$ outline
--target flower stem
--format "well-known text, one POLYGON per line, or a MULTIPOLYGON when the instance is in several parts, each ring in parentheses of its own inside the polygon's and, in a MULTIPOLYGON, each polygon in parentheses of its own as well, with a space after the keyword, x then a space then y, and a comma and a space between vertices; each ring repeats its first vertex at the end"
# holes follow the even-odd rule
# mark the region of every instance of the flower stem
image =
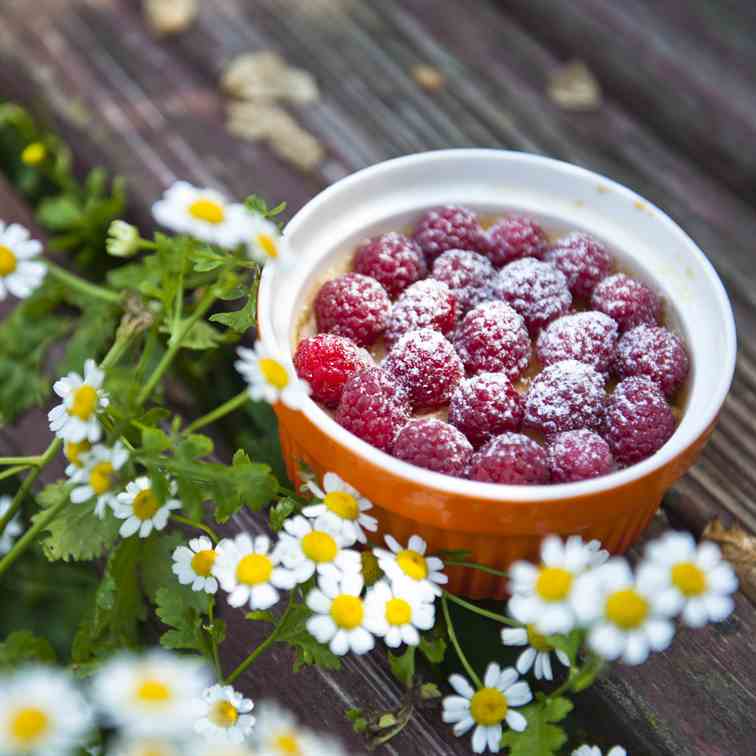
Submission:
POLYGON ((89 282, 51 262, 48 260, 46 264, 48 272, 52 277, 56 278, 67 286, 80 292, 88 296, 96 298, 115 304, 120 304, 121 300, 121 295, 113 290, 105 288, 89 282))
POLYGON ((28 464, 19 465, 10 467, 0 472, 0 480, 12 477, 18 473, 23 471, 34 465, 28 464))
POLYGON ((204 532, 210 537, 213 543, 217 543, 220 539, 217 533, 210 527, 204 524, 178 514, 173 514, 172 519, 177 522, 204 532))
MULTIPOLYGON (((219 683, 223 681, 222 669, 219 656, 218 645, 215 639, 215 635, 212 631, 208 631, 209 638, 212 652, 213 661, 219 683)), ((214 607, 215 599, 211 597, 208 610, 208 619, 211 629, 214 625, 214 607)))
POLYGON ((491 567, 473 562, 466 561, 444 560, 447 566, 456 566, 474 569, 490 574, 502 577, 509 577, 509 572, 500 570, 491 567))
POLYGON ((29 466, 34 466, 39 464, 40 456, 21 456, 19 457, 0 457, 0 465, 29 466))
POLYGON ((223 417, 244 405, 249 399, 249 392, 245 389, 210 412, 196 419, 185 428, 183 432, 187 434, 195 431, 223 417))
POLYGON ((487 610, 463 599, 451 593, 445 592, 448 599, 471 612, 495 621, 514 627, 522 627, 522 624, 504 615, 487 610))
POLYGON ((441 598, 442 608, 447 627, 449 638, 462 665, 470 678, 478 688, 482 688, 482 682, 470 664, 462 650, 456 635, 449 611, 447 598, 451 595, 444 591, 441 598))

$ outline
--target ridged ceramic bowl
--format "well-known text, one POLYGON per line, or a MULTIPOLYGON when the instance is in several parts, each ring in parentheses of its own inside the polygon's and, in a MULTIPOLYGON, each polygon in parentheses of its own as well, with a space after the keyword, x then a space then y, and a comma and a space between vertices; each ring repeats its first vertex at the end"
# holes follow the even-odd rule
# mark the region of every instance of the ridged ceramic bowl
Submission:
MULTIPOLYGON (((264 270, 259 295, 259 328, 264 344, 291 358, 304 314, 322 282, 343 269, 356 244, 366 237, 412 224, 424 210, 444 204, 463 204, 482 213, 493 214, 517 210, 535 217, 550 231, 584 230, 604 241, 615 255, 621 268, 651 285, 665 299, 666 321, 685 338, 692 359, 680 423, 671 439, 653 456, 636 465, 600 478, 574 483, 543 486, 496 485, 453 478, 412 466, 380 451, 345 430, 317 404, 309 399, 301 412, 277 406, 283 452, 293 480, 297 475, 297 460, 307 463, 318 475, 333 471, 373 502, 381 533, 390 533, 403 543, 415 532, 427 540, 430 550, 467 549, 475 561, 504 570, 516 558, 537 559, 539 542, 549 533, 599 539, 610 552, 622 553, 639 537, 659 506, 663 494, 691 466, 714 427, 732 380, 736 353, 735 329, 730 302, 714 269, 697 245, 663 212, 632 191, 600 175, 566 163, 524 153, 473 149, 423 153, 389 161, 350 175, 319 194, 297 213, 285 230, 285 241, 298 259, 291 271, 264 270)), ((450 590, 473 597, 504 597, 505 580, 476 570, 450 568, 450 590)))

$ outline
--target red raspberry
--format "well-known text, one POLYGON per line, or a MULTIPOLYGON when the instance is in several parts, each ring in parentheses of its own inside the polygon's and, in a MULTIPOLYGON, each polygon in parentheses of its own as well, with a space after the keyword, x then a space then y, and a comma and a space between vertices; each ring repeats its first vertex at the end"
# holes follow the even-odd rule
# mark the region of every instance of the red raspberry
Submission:
POLYGON ((452 394, 449 406, 449 422, 463 432, 474 446, 478 447, 493 437, 507 431, 518 431, 522 422, 524 410, 522 397, 504 373, 482 373, 460 382, 452 394))
POLYGON ((613 469, 614 461, 609 446, 605 440, 595 433, 586 429, 579 429, 556 434, 550 437, 547 452, 552 483, 566 483, 588 479, 607 474, 613 469))
POLYGON ((605 313, 617 321, 621 332, 629 330, 640 324, 656 325, 661 315, 661 302, 658 296, 648 287, 624 274, 619 273, 608 277, 599 282, 594 289, 591 298, 592 308, 605 313))
POLYGON ((440 407, 448 401, 456 385, 464 376, 464 368, 461 361, 450 342, 441 334, 431 329, 420 329, 406 334, 400 338, 384 361, 382 367, 404 386, 414 409, 428 409, 440 407))
POLYGON ((377 280, 386 290, 391 298, 395 298, 412 283, 425 277, 428 272, 423 254, 416 242, 401 234, 394 232, 390 232, 366 241, 357 248, 354 265, 356 272, 369 276, 377 280))
POLYGON ((645 325, 639 325, 623 335, 618 343, 614 366, 615 373, 621 378, 632 376, 645 375, 657 383, 668 397, 673 397, 687 376, 689 369, 689 360, 684 344, 680 338, 665 328, 645 325))
POLYGON ((508 305, 498 301, 491 301, 477 306, 465 316, 454 336, 454 345, 469 374, 481 372, 504 372, 512 380, 516 380, 526 368, 531 356, 531 344, 523 318, 508 305))
POLYGON ((413 237, 423 251, 429 266, 443 252, 450 249, 458 249, 485 252, 487 248, 487 239, 476 214, 464 207, 450 205, 427 211, 420 219, 414 231, 413 237))
POLYGON ((338 405, 345 382, 354 373, 374 364, 370 354, 345 337, 323 333, 301 340, 297 346, 293 361, 298 376, 308 382, 312 391, 312 398, 328 407, 334 408, 338 405))
POLYGON ((530 386, 525 399, 524 427, 538 430, 547 434, 585 428, 598 431, 602 426, 604 416, 606 399, 605 388, 605 377, 591 366, 572 359, 562 361, 548 366, 536 376, 530 386))
POLYGON ((576 232, 565 237, 546 253, 544 259, 553 264, 564 274, 567 279, 569 288, 573 296, 579 298, 585 298, 589 297, 597 283, 608 275, 613 265, 612 257, 603 245, 589 234, 576 232))
POLYGON ((492 439, 472 456, 467 475, 472 480, 505 484, 542 484, 550 482, 546 451, 537 443, 527 436, 515 433, 504 433, 492 439))
POLYGON ((371 346, 385 329, 391 306, 387 293, 375 279, 356 273, 347 273, 326 282, 320 289, 314 303, 315 314, 319 331, 331 333, 349 338, 360 346, 371 346))
POLYGON ((410 407, 405 392, 395 379, 380 367, 371 367, 355 373, 349 378, 344 386, 336 417, 337 421, 345 428, 363 440, 384 451, 390 452, 397 434, 410 417, 410 407))
POLYGON ((532 258, 523 258, 507 265, 500 271, 494 285, 494 290, 498 297, 512 306, 525 320, 531 334, 535 335, 539 330, 553 320, 567 312, 572 302, 565 276, 552 265, 532 258))
POLYGON ((469 442, 462 433, 450 424, 434 418, 410 420, 401 430, 395 440, 393 452, 394 456, 402 460, 435 472, 458 477, 464 477, 467 465, 473 450, 469 442))
POLYGON ((601 312, 589 311, 562 316, 548 325, 539 335, 536 346, 539 359, 546 366, 569 358, 591 365, 601 372, 608 372, 614 357, 618 335, 617 323, 611 318, 601 312))
POLYGON ((492 298, 492 282, 495 272, 493 267, 487 258, 477 253, 464 250, 448 250, 439 256, 434 263, 431 274, 432 278, 446 283, 457 301, 458 313, 460 317, 477 305, 492 298))
POLYGON ((618 463, 625 466, 632 465, 645 459, 660 449, 674 433, 676 423, 675 418, 661 390, 651 379, 644 376, 634 376, 625 379, 618 384, 607 405, 605 428, 605 436, 618 463))
POLYGON ((501 267, 515 260, 529 257, 533 258, 542 259, 548 244, 547 236, 541 226, 531 219, 523 216, 512 216, 501 219, 488 230, 489 250, 486 254, 496 267, 501 267))
POLYGON ((445 336, 451 334, 456 324, 457 304, 454 296, 445 283, 430 278, 412 284, 402 293, 390 312, 385 335, 386 345, 390 348, 403 334, 422 328, 430 328, 440 332, 445 336))

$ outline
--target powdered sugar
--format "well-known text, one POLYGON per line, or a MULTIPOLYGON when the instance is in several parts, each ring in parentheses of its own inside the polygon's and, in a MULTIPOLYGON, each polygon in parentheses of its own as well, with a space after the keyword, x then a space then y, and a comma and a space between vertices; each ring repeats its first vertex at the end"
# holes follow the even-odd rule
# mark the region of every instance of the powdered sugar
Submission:
POLYGON ((551 479, 553 483, 567 483, 596 477, 612 472, 614 461, 608 443, 597 434, 587 429, 579 429, 556 434, 550 437, 547 450, 551 479))
POLYGON ((537 353, 544 366, 568 359, 574 359, 591 365, 601 372, 609 372, 614 357, 618 336, 618 327, 614 320, 601 312, 589 311, 562 316, 548 325, 540 334, 537 341, 537 353))
POLYGON ((445 283, 431 279, 424 279, 413 284, 404 291, 392 308, 388 319, 385 336, 386 345, 390 348, 403 335, 417 329, 428 328, 438 331, 444 335, 450 335, 455 326, 457 309, 456 299, 445 283))
POLYGON ((547 249, 548 239, 543 229, 533 219, 523 216, 510 216, 500 220, 488 229, 489 248, 486 254, 496 267, 500 267, 516 260, 529 257, 541 259, 547 249))
POLYGON ((608 275, 613 263, 611 256, 604 246, 597 240, 588 234, 575 232, 559 240, 557 244, 545 254, 545 260, 554 264, 566 277, 570 291, 574 297, 584 298, 589 296, 598 282, 608 275))
POLYGON ((399 233, 390 232, 364 242, 357 249, 355 255, 355 271, 376 279, 386 290, 391 298, 395 298, 411 284, 427 276, 427 269, 423 253, 415 241, 399 233))
POLYGON ((395 441, 393 453, 397 458, 430 470, 458 477, 463 477, 473 450, 471 445, 462 433, 451 425, 435 418, 424 418, 409 421, 400 431, 395 441))
POLYGON ((450 249, 458 249, 485 252, 488 245, 487 238, 475 213, 465 207, 449 205, 427 211, 420 219, 415 229, 413 237, 423 251, 429 266, 443 252, 450 249))
POLYGON ((434 262, 431 274, 432 278, 446 283, 450 290, 457 300, 459 318, 479 304, 493 298, 492 286, 495 270, 487 258, 475 252, 463 250, 448 250, 440 255, 434 262))
POLYGON ((620 331, 625 331, 643 323, 653 325, 657 323, 661 315, 661 302, 658 296, 646 286, 640 282, 622 273, 618 273, 603 279, 594 289, 591 298, 591 307, 608 315, 617 321, 620 331))
POLYGON ((523 485, 530 484, 542 484, 550 482, 546 451, 528 436, 514 433, 504 433, 492 439, 473 455, 470 462, 468 477, 474 480, 494 483, 523 485))

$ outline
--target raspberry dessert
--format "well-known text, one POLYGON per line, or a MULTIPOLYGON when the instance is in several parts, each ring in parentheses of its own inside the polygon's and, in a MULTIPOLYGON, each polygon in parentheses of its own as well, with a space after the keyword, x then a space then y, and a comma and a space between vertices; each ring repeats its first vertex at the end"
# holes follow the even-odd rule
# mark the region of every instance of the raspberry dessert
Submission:
POLYGON ((468 477, 473 480, 493 483, 526 485, 549 483, 549 470, 547 456, 545 449, 528 436, 515 433, 504 433, 492 439, 472 455, 468 470, 468 477))
POLYGON ((461 317, 478 304, 493 299, 492 282, 495 272, 493 267, 487 258, 475 252, 464 250, 448 250, 440 255, 435 261, 432 268, 431 278, 446 283, 456 300, 458 308, 458 316, 461 317))
POLYGON ((385 342, 389 349, 403 334, 422 328, 430 328, 439 332, 446 336, 450 335, 456 325, 457 304, 454 296, 445 283, 431 279, 424 279, 408 287, 401 295, 391 310, 386 327, 385 342))
POLYGON ((441 334, 431 329, 420 329, 405 334, 396 343, 381 366, 398 382, 403 385, 411 403, 416 410, 438 408, 447 403, 456 385, 464 376, 464 367, 450 342, 441 334))
POLYGON ((462 433, 450 424, 434 418, 410 420, 400 431, 395 440, 393 451, 394 456, 402 460, 429 470, 458 477, 463 477, 473 450, 472 446, 462 433))
POLYGON ((601 436, 587 429, 580 429, 555 434, 549 438, 547 452, 551 481, 555 483, 568 483, 597 477, 609 473, 613 469, 614 461, 609 445, 601 436))
POLYGON ((487 237, 476 214, 464 207, 451 205, 427 211, 420 219, 414 231, 413 238, 421 248, 429 266, 443 252, 450 249, 458 249, 485 252, 488 246, 487 237))
POLYGON ((613 318, 618 324, 620 331, 627 331, 641 324, 656 325, 661 315, 661 302, 658 296, 645 285, 623 273, 619 273, 603 279, 594 289, 591 298, 591 306, 613 318))
POLYGON ((314 309, 319 332, 331 333, 349 338, 360 346, 371 346, 385 330, 391 308, 390 300, 384 288, 374 279, 358 273, 347 273, 325 283, 319 291, 314 304, 314 309))
POLYGON ((374 364, 372 356, 365 349, 358 347, 355 343, 344 337, 326 333, 322 333, 299 341, 293 360, 295 368, 298 376, 309 383, 314 399, 328 407, 337 408, 346 381, 356 372, 374 364))
POLYGON ((562 239, 544 255, 544 259, 553 264, 565 275, 571 294, 576 298, 585 298, 589 297, 596 285, 610 273, 613 263, 611 255, 601 243, 589 234, 581 233, 572 233, 562 239))
POLYGON ((511 216, 502 219, 488 229, 488 249, 486 253, 491 262, 498 268, 516 260, 529 257, 530 258, 542 259, 548 247, 548 239, 543 229, 533 220, 524 216, 511 216))
POLYGON ((381 284, 392 299, 396 297, 411 284, 425 277, 427 273, 427 269, 423 253, 417 243, 400 233, 391 232, 368 240, 358 247, 355 254, 354 267, 356 272, 373 278, 381 284))
POLYGON ((614 358, 618 336, 618 328, 616 322, 605 314, 594 311, 588 311, 563 316, 549 324, 539 335, 536 346, 538 357, 545 366, 567 359, 573 359, 591 365, 601 372, 609 372, 614 358))

